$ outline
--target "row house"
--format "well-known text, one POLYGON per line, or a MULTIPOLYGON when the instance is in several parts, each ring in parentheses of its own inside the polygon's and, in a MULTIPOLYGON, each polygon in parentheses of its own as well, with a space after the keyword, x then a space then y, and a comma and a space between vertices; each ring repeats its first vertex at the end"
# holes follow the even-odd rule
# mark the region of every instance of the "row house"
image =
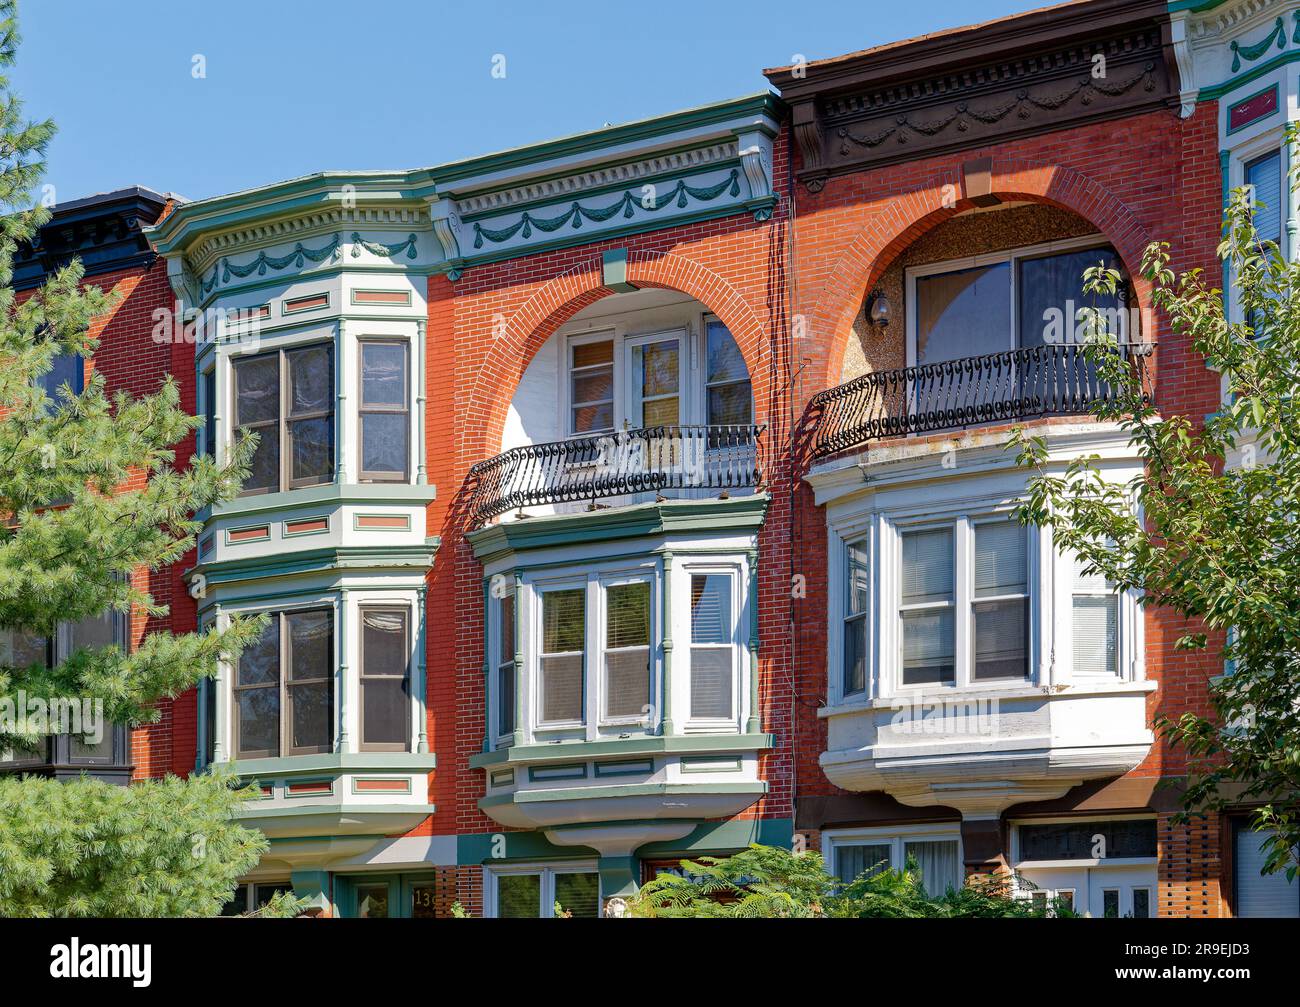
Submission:
MULTIPOLYGON (((765 73, 773 91, 436 167, 388 172, 326 172, 194 202, 151 199, 131 235, 141 305, 174 309, 186 338, 158 341, 139 313, 110 322, 99 354, 131 387, 174 373, 204 424, 190 450, 223 458, 248 431, 260 436, 243 494, 205 513, 195 554, 151 582, 179 632, 259 612, 271 616, 260 640, 147 728, 120 733, 112 764, 122 778, 229 768, 261 790, 243 816, 271 845, 228 909, 239 913, 290 887, 326 916, 421 917, 600 915, 685 856, 724 855, 757 843, 819 849, 839 876, 914 858, 934 891, 981 874, 1015 872, 1028 899, 1060 895, 1092 916, 1300 915, 1296 885, 1258 875, 1258 842, 1235 813, 1174 824, 1184 756, 1152 734, 1155 716, 1207 709, 1213 658, 1174 652, 1183 624, 1088 576, 1042 532, 1012 519, 1028 478, 1006 446, 1016 423, 1045 438, 1056 471, 1080 453, 1099 455, 1110 479, 1130 480, 1143 466, 1120 429, 1088 414, 1108 393, 1072 331, 1083 269, 1103 260, 1126 276, 1112 307, 1125 359, 1143 375, 1161 412, 1206 415, 1220 404, 1221 381, 1171 336, 1137 268, 1149 240, 1172 241, 1178 268, 1212 267, 1228 187, 1250 183, 1268 205, 1259 223, 1295 253, 1297 218, 1283 129, 1296 113, 1300 4, 1255 0, 1076 0, 1053 8, 765 73)), ((23 763, 67 775, 83 767, 51 750, 23 763)))

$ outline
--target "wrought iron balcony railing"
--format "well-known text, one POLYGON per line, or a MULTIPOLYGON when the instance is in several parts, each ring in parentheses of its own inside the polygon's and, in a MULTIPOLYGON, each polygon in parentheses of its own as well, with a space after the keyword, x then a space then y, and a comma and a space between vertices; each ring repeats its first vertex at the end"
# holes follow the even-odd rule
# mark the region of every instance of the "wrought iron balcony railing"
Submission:
MULTIPOLYGON (((1053 344, 867 374, 819 393, 809 403, 815 428, 812 453, 820 458, 881 438, 1042 416, 1089 413, 1097 402, 1113 400, 1116 390, 1100 376, 1097 364, 1087 359, 1083 345, 1053 344)), ((1113 349, 1134 369, 1148 395, 1154 343, 1123 343, 1113 349)))
POLYGON ((473 494, 470 507, 475 524, 518 508, 672 490, 727 490, 758 487, 762 479, 760 440, 764 427, 751 425, 656 426, 515 447, 473 466, 470 472, 473 494))

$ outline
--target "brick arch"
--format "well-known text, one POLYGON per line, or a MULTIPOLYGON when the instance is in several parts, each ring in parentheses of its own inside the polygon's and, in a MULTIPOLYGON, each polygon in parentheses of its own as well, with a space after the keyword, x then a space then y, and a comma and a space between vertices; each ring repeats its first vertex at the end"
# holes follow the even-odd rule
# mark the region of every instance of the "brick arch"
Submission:
MULTIPOLYGON (((868 216, 825 283, 809 319, 813 332, 828 333, 822 389, 838 384, 854 318, 860 310, 862 299, 901 252, 930 230, 974 204, 964 198, 951 207, 942 206, 945 185, 961 192, 961 179, 955 167, 937 173, 928 184, 892 200, 868 216)), ((1112 243, 1130 276, 1139 308, 1147 315, 1151 307, 1151 286, 1139 273, 1142 252, 1152 239, 1143 223, 1117 195, 1091 177, 1067 166, 1003 157, 993 157, 992 192, 1005 199, 1053 204, 1074 212, 1090 222, 1112 243)))
MULTIPOLYGON (((505 320, 505 329, 495 341, 478 372, 467 415, 484 419, 468 445, 474 458, 488 457, 498 451, 511 399, 530 362, 547 340, 577 312, 614 292, 603 285, 601 256, 597 253, 544 283, 505 320)), ((734 337, 755 384, 756 402, 759 390, 759 365, 764 349, 764 328, 762 320, 734 285, 700 263, 682 254, 630 251, 625 278, 638 286, 676 290, 695 298, 721 319, 734 337)))

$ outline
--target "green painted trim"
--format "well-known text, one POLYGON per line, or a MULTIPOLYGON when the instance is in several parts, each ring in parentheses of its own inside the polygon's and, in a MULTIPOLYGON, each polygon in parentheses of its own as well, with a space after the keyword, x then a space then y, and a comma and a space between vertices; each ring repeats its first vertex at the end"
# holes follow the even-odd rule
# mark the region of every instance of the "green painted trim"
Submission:
POLYGON ((674 643, 672 636, 672 611, 671 590, 673 553, 665 550, 661 556, 662 566, 662 610, 661 621, 662 679, 660 685, 660 693, 661 703, 659 732, 661 736, 672 736, 675 731, 672 698, 672 676, 674 643))
POLYGON ((674 856, 691 857, 710 852, 721 852, 744 849, 753 843, 790 849, 793 844, 794 824, 791 818, 774 819, 731 819, 720 822, 706 822, 697 827, 693 833, 679 840, 646 844, 638 849, 637 854, 644 859, 661 859, 674 856))
POLYGON ((489 782, 492 787, 500 787, 513 786, 515 782, 515 770, 512 768, 501 770, 493 770, 489 772, 489 782))
POLYGON ((1216 100, 1245 85, 1283 66, 1300 59, 1300 49, 1294 49, 1283 53, 1264 63, 1236 77, 1217 85, 1200 89, 1197 100, 1216 100))
POLYGON ((492 833, 462 834, 457 836, 457 864, 462 866, 500 864, 525 861, 548 860, 589 860, 597 856, 596 851, 583 846, 559 846, 548 841, 542 832, 500 830, 492 833))
POLYGON ((640 860, 635 856, 609 857, 601 856, 598 862, 598 869, 600 881, 600 896, 602 900, 614 897, 623 897, 635 895, 639 887, 640 860))
POLYGON ((629 293, 638 289, 635 285, 627 282, 627 271, 628 251, 625 247, 608 250, 602 253, 602 282, 605 287, 617 293, 629 293))
POLYGON ((673 783, 647 783, 532 791, 526 790, 504 795, 484 797, 478 801, 481 810, 511 804, 528 804, 578 800, 594 800, 625 797, 652 796, 687 796, 700 793, 719 794, 753 795, 757 798, 768 792, 767 781, 697 784, 673 783))
POLYGON ((354 512, 353 531, 400 533, 408 533, 411 529, 411 518, 410 514, 395 515, 391 514, 354 512), (405 527, 382 526, 371 528, 360 528, 359 521, 363 518, 390 518, 399 516, 406 521, 405 527))
POLYGON ((626 776, 641 776, 653 773, 655 769, 654 760, 650 758, 644 759, 627 759, 594 763, 594 777, 599 778, 626 776))
POLYGON ((287 519, 281 522, 281 538, 294 538, 309 537, 315 535, 328 534, 330 530, 330 515, 326 513, 318 515, 307 515, 300 517, 287 519), (291 523, 308 522, 306 521, 324 520, 326 524, 325 529, 301 531, 290 531, 288 527, 291 523))
POLYGON ((684 774, 707 773, 740 772, 742 765, 740 758, 722 760, 705 756, 696 756, 694 757, 683 757, 680 761, 680 772, 684 774))
POLYGON ((528 774, 529 782, 545 782, 578 779, 586 779, 588 774, 586 762, 579 763, 535 766, 528 767, 528 774))
POLYGON ((381 483, 347 484, 332 483, 324 485, 274 493, 247 496, 201 509, 194 519, 204 522, 270 511, 289 510, 319 504, 372 504, 398 502, 415 504, 426 503, 436 499, 436 487, 432 485, 381 483))
POLYGON ((257 580, 336 570, 397 568, 401 567, 426 568, 432 565, 436 549, 425 545, 366 546, 341 546, 198 564, 184 573, 187 577, 200 574, 206 578, 209 586, 249 580, 257 580))
POLYGON ((762 528, 770 498, 765 492, 721 500, 669 500, 569 515, 551 515, 488 525, 466 535, 477 558, 486 563, 508 554, 525 550, 611 540, 697 532, 748 531, 756 534, 762 528))
MULTIPOLYGON (((327 804, 286 807, 282 805, 272 808, 244 808, 238 814, 238 818, 243 821, 285 818, 354 816, 359 817, 382 815, 417 815, 428 816, 436 813, 436 804, 383 804, 349 803, 336 801, 327 804)), ((281 837, 284 842, 299 842, 303 840, 295 837, 281 837)), ((342 838, 336 835, 317 837, 306 837, 326 840, 342 838)))
POLYGON ((553 744, 515 745, 510 748, 472 755, 467 762, 471 768, 505 765, 526 765, 576 759, 591 760, 609 757, 632 757, 640 755, 670 755, 760 751, 774 747, 772 734, 727 734, 723 735, 671 735, 597 741, 565 741, 553 744))
POLYGON ((1233 105, 1247 102, 1267 93, 1272 92, 1279 94, 1279 99, 1273 111, 1234 128, 1229 128, 1224 135, 1229 136, 1255 125, 1281 112, 1282 108, 1278 82, 1274 83, 1250 95, 1234 100, 1233 105))
POLYGON ((224 529, 224 542, 227 547, 243 545, 269 541, 271 537, 269 524, 246 525, 224 529), (240 541, 232 541, 231 537, 232 533, 248 532, 262 530, 264 534, 255 538, 250 538, 240 541))
POLYGON ((329 771, 339 773, 358 771, 371 772, 387 771, 394 772, 428 772, 436 768, 436 755, 427 753, 331 753, 321 755, 245 760, 220 764, 228 767, 242 779, 262 779, 274 777, 296 777, 329 771))
MULTIPOLYGON (((367 782, 392 782, 393 777, 366 777, 354 776, 351 780, 351 794, 356 795, 368 792, 358 790, 358 783, 367 782)), ((397 790, 387 789, 383 791, 372 791, 368 793, 400 794, 409 796, 412 792, 410 776, 400 780, 405 786, 405 790, 397 790)))
POLYGON ((292 780, 292 786, 318 784, 324 784, 326 789, 324 793, 319 792, 295 794, 290 791, 290 785, 287 781, 282 788, 284 799, 296 801, 311 798, 317 798, 325 796, 335 797, 334 785, 336 778, 332 776, 320 776, 318 777, 297 777, 292 780))
POLYGON ((409 288, 404 290, 398 289, 376 288, 351 288, 350 293, 350 304, 364 303, 371 307, 375 306, 376 302, 358 302, 355 296, 359 293, 404 294, 406 298, 405 304, 393 304, 392 307, 410 307, 412 303, 412 292, 409 288))

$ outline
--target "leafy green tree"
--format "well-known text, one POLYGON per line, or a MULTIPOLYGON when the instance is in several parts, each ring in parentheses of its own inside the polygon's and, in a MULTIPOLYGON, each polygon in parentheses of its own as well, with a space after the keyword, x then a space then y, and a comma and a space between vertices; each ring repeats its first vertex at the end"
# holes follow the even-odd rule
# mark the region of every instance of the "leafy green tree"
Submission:
MULTIPOLYGON (((51 402, 39 385, 59 354, 93 355, 90 321, 114 307, 115 297, 82 284, 83 269, 75 260, 23 299, 12 289, 12 261, 18 242, 31 239, 49 212, 31 201, 54 125, 24 121, 21 103, 0 75, 0 631, 50 638, 62 623, 115 611, 166 615, 135 575, 177 563, 195 543, 195 510, 235 495, 246 470, 247 446, 225 467, 205 458, 177 467, 174 446, 200 424, 181 410, 179 388, 170 377, 150 396, 108 395, 102 376, 93 375, 79 394, 65 384, 51 402)), ((260 834, 237 827, 232 817, 246 795, 219 779, 169 780, 125 790, 82 779, 61 788, 45 780, 0 778, 0 915, 201 915, 213 913, 263 848, 260 834)), ((116 646, 77 650, 57 667, 0 661, 0 705, 10 704, 9 735, 0 734, 0 753, 41 742, 32 724, 22 730, 12 714, 27 701, 101 701, 106 721, 136 725, 158 718, 157 701, 176 696, 215 670, 219 655, 234 656, 258 626, 245 622, 208 635, 153 633, 129 654, 116 646)), ((19 43, 15 0, 0 0, 0 70, 13 64, 19 43)))
POLYGON ((662 918, 1032 918, 1073 915, 1063 904, 1039 902, 1015 896, 1012 878, 997 878, 952 889, 937 897, 927 894, 915 862, 910 859, 903 870, 873 869, 847 884, 827 872, 821 855, 812 851, 797 853, 780 848, 753 844, 746 850, 727 857, 703 857, 698 860, 682 860, 683 875, 663 873, 646 883, 628 905, 632 916, 662 918))
MULTIPOLYGON (((1093 307, 1082 311, 1087 355, 1115 395, 1093 409, 1097 417, 1119 423, 1146 460, 1144 473, 1123 486, 1104 480, 1097 457, 1077 457, 1063 471, 1049 472, 1046 443, 1022 430, 1016 439, 1021 463, 1034 471, 1021 519, 1051 529, 1058 545, 1077 553, 1088 572, 1102 574, 1119 589, 1140 591, 1142 604, 1183 618, 1188 629, 1175 645, 1184 654, 1213 653, 1230 672, 1209 682, 1213 710, 1158 718, 1156 728, 1189 756, 1183 816, 1237 802, 1257 803, 1253 827, 1273 830, 1265 841, 1266 871, 1284 870, 1295 878, 1300 832, 1300 521, 1300 264, 1290 263, 1275 243, 1258 238, 1250 194, 1242 188, 1231 195, 1218 254, 1230 271, 1241 318, 1225 314, 1224 295, 1197 270, 1174 273, 1168 244, 1156 242, 1145 250, 1141 268, 1176 337, 1222 376, 1226 392, 1221 409, 1208 418, 1159 414, 1149 386, 1118 352, 1105 312, 1093 307)), ((1100 266, 1086 271, 1085 287, 1100 298, 1113 295, 1122 277, 1100 266)))

